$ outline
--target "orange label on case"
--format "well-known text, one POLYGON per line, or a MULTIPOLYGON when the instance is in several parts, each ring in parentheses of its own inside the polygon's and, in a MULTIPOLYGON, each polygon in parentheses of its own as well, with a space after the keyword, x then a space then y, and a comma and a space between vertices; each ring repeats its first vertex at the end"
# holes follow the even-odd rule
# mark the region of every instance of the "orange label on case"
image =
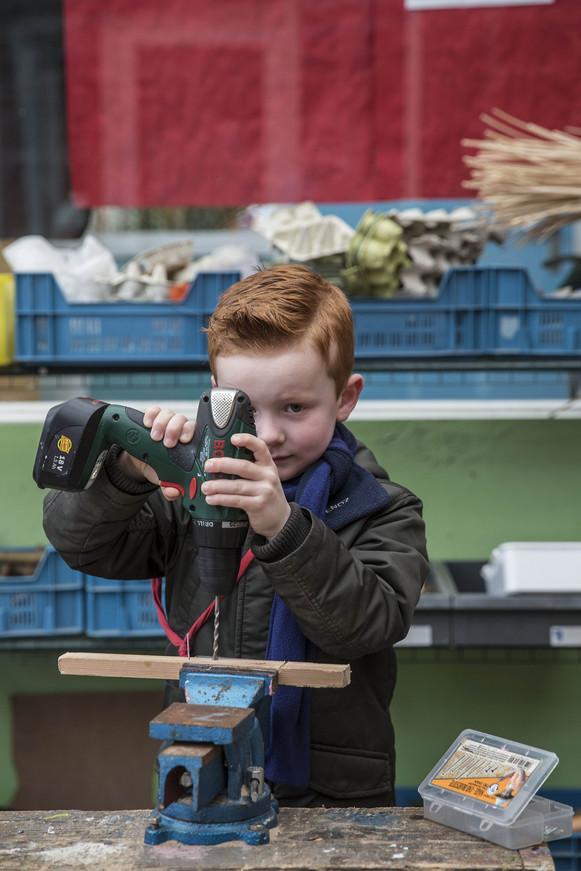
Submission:
POLYGON ((526 781, 526 777, 520 768, 511 774, 500 779, 494 778, 441 779, 433 778, 432 783, 442 788, 478 799, 489 804, 506 806, 526 781))
POLYGON ((517 795, 539 763, 539 760, 505 749, 466 739, 460 743, 454 752, 444 763, 431 782, 435 786, 496 806, 507 807, 510 801, 517 795))

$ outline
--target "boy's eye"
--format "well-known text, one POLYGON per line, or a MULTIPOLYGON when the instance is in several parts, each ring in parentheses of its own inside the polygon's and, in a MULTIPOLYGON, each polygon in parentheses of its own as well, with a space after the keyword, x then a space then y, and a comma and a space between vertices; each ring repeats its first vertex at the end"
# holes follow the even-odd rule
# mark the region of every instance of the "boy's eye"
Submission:
POLYGON ((297 403, 288 403, 287 408, 291 413, 295 414, 299 413, 303 410, 303 406, 301 404, 297 403))

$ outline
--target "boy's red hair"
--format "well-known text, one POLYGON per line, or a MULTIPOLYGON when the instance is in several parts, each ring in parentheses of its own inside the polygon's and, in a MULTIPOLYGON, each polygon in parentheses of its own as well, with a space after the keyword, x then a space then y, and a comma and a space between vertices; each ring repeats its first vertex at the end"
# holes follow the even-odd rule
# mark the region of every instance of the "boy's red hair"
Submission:
POLYGON ((212 373, 216 377, 216 358, 220 355, 226 356, 242 352, 257 353, 284 349, 306 338, 321 355, 326 364, 329 376, 334 380, 338 397, 344 388, 353 368, 354 354, 353 321, 350 305, 342 291, 316 273, 301 265, 290 264, 271 267, 258 272, 231 286, 221 297, 210 319, 207 330, 209 362, 212 373))

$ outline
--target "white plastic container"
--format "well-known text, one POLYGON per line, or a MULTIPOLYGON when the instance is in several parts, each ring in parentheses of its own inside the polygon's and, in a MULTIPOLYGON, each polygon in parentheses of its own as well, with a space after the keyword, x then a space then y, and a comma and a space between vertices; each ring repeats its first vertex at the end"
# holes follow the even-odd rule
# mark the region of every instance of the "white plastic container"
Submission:
POLYGON ((461 733, 419 786, 419 791, 424 803, 424 818, 452 827, 511 849, 520 849, 546 841, 571 836, 573 809, 568 806, 536 796, 536 792, 558 763, 558 757, 554 753, 467 728, 461 733))
POLYGON ((481 573, 486 583, 487 592, 491 595, 509 595, 521 593, 581 593, 581 542, 510 542, 502 544, 493 550, 488 563, 482 567, 481 573))
POLYGON ((278 229, 271 236, 271 242, 293 260, 302 261, 312 260, 321 257, 346 252, 356 231, 341 219, 332 215, 311 220, 299 221, 278 229))

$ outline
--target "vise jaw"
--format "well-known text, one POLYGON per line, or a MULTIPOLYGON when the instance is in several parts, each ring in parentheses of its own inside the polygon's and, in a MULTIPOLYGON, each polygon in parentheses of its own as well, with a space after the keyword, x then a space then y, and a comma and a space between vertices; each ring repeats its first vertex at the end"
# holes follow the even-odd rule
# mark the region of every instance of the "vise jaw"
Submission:
POLYGON ((271 696, 276 687, 276 671, 229 671, 220 667, 185 665, 180 672, 180 685, 185 691, 186 703, 174 703, 150 722, 150 736, 164 742, 158 755, 159 777, 158 804, 153 822, 145 831, 145 844, 158 844, 171 839, 190 844, 215 844, 234 839, 241 839, 250 844, 268 843, 270 828, 276 825, 278 806, 264 780, 265 740, 268 736, 269 713, 271 696))

